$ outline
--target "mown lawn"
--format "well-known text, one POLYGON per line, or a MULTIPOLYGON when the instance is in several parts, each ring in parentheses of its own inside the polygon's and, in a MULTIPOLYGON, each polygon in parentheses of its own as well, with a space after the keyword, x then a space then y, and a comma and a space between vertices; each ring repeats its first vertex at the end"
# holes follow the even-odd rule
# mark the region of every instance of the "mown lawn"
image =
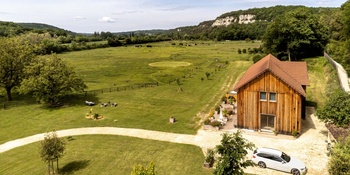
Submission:
MULTIPOLYGON (((147 167, 152 160, 154 162, 157 173, 171 175, 183 174, 200 175, 211 174, 211 170, 203 167, 204 156, 201 149, 195 146, 165 142, 120 136, 98 135, 86 135, 84 136, 73 136, 74 140, 67 142, 65 155, 59 160, 60 174, 76 174, 93 175, 97 174, 101 175, 106 174, 106 175, 115 174, 125 175, 130 174, 134 166, 140 164, 147 167)), ((1 154, 0 159, 0 174, 22 175, 41 174, 47 174, 47 164, 40 159, 39 154, 39 149, 40 143, 37 142, 32 144, 14 149, 1 154)))
POLYGON ((14 95, 15 100, 6 104, 6 109, 0 109, 1 115, 1 121, 0 126, 4 132, 0 132, 0 143, 27 136, 48 131, 79 127, 108 126, 135 128, 181 133, 195 134, 200 125, 201 118, 211 110, 213 110, 215 105, 225 93, 231 90, 236 78, 253 63, 246 60, 253 55, 236 53, 237 48, 243 48, 250 44, 254 47, 260 43, 230 42, 217 43, 211 42, 204 44, 198 43, 197 46, 175 46, 168 42, 152 44, 152 48, 130 46, 126 47, 109 48, 67 53, 58 56, 63 58, 76 69, 77 74, 82 76, 90 90, 154 81, 159 82, 159 86, 123 91, 106 92, 93 94, 89 92, 87 96, 83 94, 77 95, 72 95, 64 100, 64 106, 59 108, 50 108, 35 103, 32 99, 14 95), (154 67, 147 64, 161 61, 169 61, 188 62, 192 64, 185 67, 154 67), (110 107, 102 108, 98 105, 93 107, 85 106, 84 100, 93 101, 98 104, 102 102, 118 102, 118 107, 114 108, 110 107), (88 120, 84 116, 92 109, 95 113, 105 116, 103 120, 97 121, 88 120), (176 118, 177 124, 169 124, 169 119, 172 116, 176 118), (208 79, 205 74, 207 72, 211 73, 208 79), (174 79, 179 78, 179 85, 174 79))

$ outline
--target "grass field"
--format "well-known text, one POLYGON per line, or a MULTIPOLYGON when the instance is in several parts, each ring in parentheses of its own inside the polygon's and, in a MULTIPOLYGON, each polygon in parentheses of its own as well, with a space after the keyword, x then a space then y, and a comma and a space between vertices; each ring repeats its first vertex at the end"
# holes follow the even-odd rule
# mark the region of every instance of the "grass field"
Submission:
MULTIPOLYGON (((100 49, 67 53, 60 55, 71 65, 75 67, 78 75, 82 75, 90 90, 110 87, 116 85, 132 84, 153 81, 159 81, 160 86, 108 93, 89 94, 86 98, 84 94, 72 96, 66 100, 62 108, 49 108, 32 102, 28 103, 24 100, 20 100, 14 96, 16 100, 7 104, 7 110, 1 109, 1 127, 3 131, 11 131, 11 134, 0 132, 0 143, 38 133, 69 128, 99 126, 109 126, 146 129, 171 132, 195 134, 199 126, 198 121, 202 118, 196 114, 205 114, 214 109, 215 105, 226 92, 230 90, 238 75, 245 71, 253 63, 247 60, 252 55, 244 54, 239 55, 235 50, 247 44, 243 42, 231 42, 203 44, 197 44, 197 46, 186 47, 174 46, 169 42, 154 44, 152 48, 123 47, 100 49), (148 65, 150 63, 168 60, 192 63, 186 67, 164 68, 153 67, 148 65), (119 103, 117 108, 102 108, 98 106, 91 107, 83 105, 85 100, 93 101, 97 103, 110 101, 119 103), (85 115, 93 108, 93 112, 104 116, 104 120, 98 121, 85 120, 85 115), (168 123, 171 116, 175 117, 178 122, 172 125, 168 123), (174 82, 174 78, 180 78, 180 86, 174 82), (208 80, 205 75, 206 71, 211 73, 208 80), (218 62, 213 58, 219 58, 218 62), (225 65, 227 60, 229 64, 225 65), (180 87, 183 91, 179 91, 180 87)), ((253 48, 258 43, 251 43, 253 48)))
POLYGON ((306 59, 307 64, 308 68, 308 73, 310 84, 311 85, 307 87, 307 98, 306 98, 308 105, 311 105, 317 107, 317 106, 321 106, 324 104, 331 93, 338 90, 341 90, 336 72, 326 59, 323 57, 318 57, 316 58, 312 58, 306 59))
MULTIPOLYGON (((147 167, 152 160, 155 164, 156 172, 160 174, 174 175, 181 174, 202 175, 211 174, 211 170, 203 167, 204 156, 201 149, 195 146, 148 140, 119 136, 97 135, 87 135, 85 136, 75 136, 73 141, 67 142, 66 150, 66 154, 60 159, 59 164, 61 170, 60 174, 64 174, 105 175, 115 174, 124 175, 130 174, 134 166, 140 164, 147 167)), ((34 143, 27 146, 11 150, 1 154, 0 159, 0 174, 22 175, 41 174, 47 174, 47 164, 41 160, 38 154, 38 143, 34 143)))
MULTIPOLYGON (((32 99, 14 94, 14 101, 5 103, 4 99, 0 99, 0 104, 6 104, 6 110, 1 105, 0 114, 0 144, 15 139, 43 132, 71 128, 101 126, 136 128, 178 133, 195 134, 200 125, 201 119, 212 110, 226 92, 232 89, 233 84, 252 63, 250 54, 238 54, 236 50, 258 47, 261 43, 231 42, 210 42, 192 41, 180 46, 178 41, 173 46, 172 42, 152 43, 152 47, 136 47, 132 46, 100 49, 66 53, 58 55, 68 62, 84 80, 89 87, 89 91, 158 81, 159 85, 151 87, 92 94, 75 94, 64 99, 64 106, 59 108, 50 108, 34 103, 32 99), (106 102, 118 102, 118 107, 109 107, 103 108, 98 105, 93 107, 85 106, 84 100, 93 101, 97 103, 106 102), (103 115, 104 119, 97 121, 86 119, 85 116, 91 109, 96 113, 103 115), (174 124, 169 124, 169 119, 172 115, 178 121, 174 124), (210 73, 208 79, 204 73, 210 73), (179 84, 174 80, 179 79, 179 84)), ((207 170, 202 168, 203 156, 201 149, 193 146, 114 136, 79 136, 73 141, 68 143, 67 155, 61 160, 61 165, 67 167, 66 174, 101 174, 101 170, 106 170, 106 174, 129 174, 133 165, 140 163, 146 165, 153 160, 159 170, 160 174, 211 174, 207 170), (68 168, 73 165, 78 165, 78 169, 68 168), (127 160, 129 164, 122 164, 127 160)), ((45 174, 46 166, 39 158, 37 152, 39 143, 28 145, 0 154, 0 174, 45 174)), ((310 85, 307 89, 307 100, 312 104, 323 103, 330 89, 339 88, 333 76, 334 72, 326 61, 321 58, 311 58, 306 60, 308 64, 310 85)))

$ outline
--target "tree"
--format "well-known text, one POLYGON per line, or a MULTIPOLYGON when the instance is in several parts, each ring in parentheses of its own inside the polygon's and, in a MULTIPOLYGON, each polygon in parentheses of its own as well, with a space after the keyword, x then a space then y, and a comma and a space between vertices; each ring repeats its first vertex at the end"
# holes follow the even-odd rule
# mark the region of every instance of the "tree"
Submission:
POLYGON ((318 109, 317 109, 316 113, 318 118, 323 121, 332 123, 338 126, 348 126, 350 123, 350 94, 342 91, 332 94, 331 97, 326 101, 325 105, 318 109))
POLYGON ((210 75, 209 71, 208 73, 207 71, 205 74, 207 78, 208 80, 210 76, 210 75))
POLYGON ((34 57, 33 50, 33 45, 31 45, 27 42, 18 37, 12 38, 0 38, 0 87, 5 88, 7 95, 7 100, 10 101, 12 100, 11 92, 14 87, 18 87, 22 81, 25 76, 24 70, 25 66, 29 65, 31 61, 34 57))
POLYGON ((46 133, 44 139, 41 143, 40 152, 40 156, 43 161, 48 163, 48 173, 50 174, 51 170, 54 174, 54 162, 56 159, 56 170, 58 174, 59 165, 58 167, 58 159, 62 157, 64 153, 66 143, 61 139, 59 138, 58 137, 55 131, 54 131, 50 133, 46 133))
POLYGON ((155 168, 155 166, 153 162, 152 161, 148 167, 143 167, 142 165, 138 165, 134 166, 133 171, 132 169, 131 175, 156 175, 155 168))
POLYGON ((275 55, 279 58, 293 60, 298 60, 302 58, 313 56, 318 56, 323 54, 324 47, 328 42, 328 33, 325 27, 321 24, 316 16, 312 14, 310 10, 304 7, 302 7, 286 13, 278 17, 271 23, 268 26, 263 37, 264 46, 265 52, 271 53, 275 55))
POLYGON ((342 32, 348 40, 350 37, 350 1, 346 1, 343 5, 342 3, 341 10, 341 21, 343 25, 343 30, 342 32))
POLYGON ((58 58, 56 54, 40 57, 34 60, 32 64, 26 68, 26 72, 29 77, 23 80, 20 88, 20 92, 27 94, 31 93, 36 99, 42 103, 46 103, 52 105, 57 105, 62 97, 73 90, 78 91, 83 91, 86 86, 81 78, 77 76, 72 68, 67 65, 64 61, 58 58))
POLYGON ((349 175, 350 173, 350 134, 348 137, 344 139, 339 141, 339 143, 337 143, 333 149, 333 153, 328 164, 328 170, 329 174, 334 175, 349 175))
POLYGON ((216 146, 216 151, 219 155, 218 162, 214 171, 214 175, 243 175, 244 173, 243 168, 245 168, 249 166, 253 166, 255 164, 250 160, 246 160, 247 150, 247 149, 252 150, 255 146, 253 143, 249 142, 241 136, 241 131, 237 131, 236 133, 230 133, 232 134, 224 133, 222 137, 221 144, 216 146))

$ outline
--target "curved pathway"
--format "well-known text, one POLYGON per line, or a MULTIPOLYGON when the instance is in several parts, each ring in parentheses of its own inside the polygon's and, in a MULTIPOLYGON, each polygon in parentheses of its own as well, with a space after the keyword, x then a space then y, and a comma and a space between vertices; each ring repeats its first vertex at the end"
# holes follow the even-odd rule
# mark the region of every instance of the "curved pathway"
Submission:
MULTIPOLYGON (((78 128, 55 131, 59 137, 73 136, 80 135, 105 134, 106 135, 117 135, 134 137, 154 140, 171 142, 176 143, 196 145, 204 149, 208 148, 212 148, 219 144, 221 139, 221 131, 209 131, 199 130, 196 135, 180 134, 163 132, 147 130, 139 129, 124 128, 108 127, 90 127, 86 128, 78 128)), ((45 133, 43 133, 11 141, 5 143, 0 145, 0 153, 10 150, 14 148, 22 146, 43 140, 45 133)))
MULTIPOLYGON (((309 170, 308 174, 319 175, 324 175, 327 170, 327 163, 329 159, 327 155, 326 144, 324 141, 328 137, 324 134, 327 130, 323 122, 319 121, 314 115, 310 115, 314 111, 307 108, 308 116, 303 122, 303 133, 297 140, 290 136, 280 134, 276 136, 272 134, 266 134, 242 130, 242 136, 249 141, 254 143, 258 147, 269 147, 282 150, 304 161, 309 170)), ((101 127, 90 127, 88 128, 78 128, 56 131, 57 135, 61 137, 80 135, 102 134, 127 136, 155 140, 171 142, 183 144, 189 144, 201 147, 204 154, 208 148, 213 148, 221 142, 221 134, 225 132, 235 132, 236 129, 221 131, 199 130, 196 135, 180 134, 129 128, 101 127)), ((7 142, 0 145, 0 154, 11 149, 40 141, 44 139, 44 133, 27 137, 7 142)), ((252 174, 268 175, 272 173, 276 175, 285 175, 286 173, 276 171, 269 169, 263 169, 256 167, 248 167, 244 172, 252 174)), ((248 157, 252 156, 250 151, 248 157)))

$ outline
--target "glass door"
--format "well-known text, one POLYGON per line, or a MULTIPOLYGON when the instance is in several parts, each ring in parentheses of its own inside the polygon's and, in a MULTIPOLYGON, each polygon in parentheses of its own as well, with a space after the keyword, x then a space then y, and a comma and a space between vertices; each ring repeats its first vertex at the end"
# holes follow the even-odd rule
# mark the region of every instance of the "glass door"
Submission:
POLYGON ((269 130, 273 131, 274 129, 274 124, 275 116, 271 115, 261 114, 260 127, 260 129, 269 130))

